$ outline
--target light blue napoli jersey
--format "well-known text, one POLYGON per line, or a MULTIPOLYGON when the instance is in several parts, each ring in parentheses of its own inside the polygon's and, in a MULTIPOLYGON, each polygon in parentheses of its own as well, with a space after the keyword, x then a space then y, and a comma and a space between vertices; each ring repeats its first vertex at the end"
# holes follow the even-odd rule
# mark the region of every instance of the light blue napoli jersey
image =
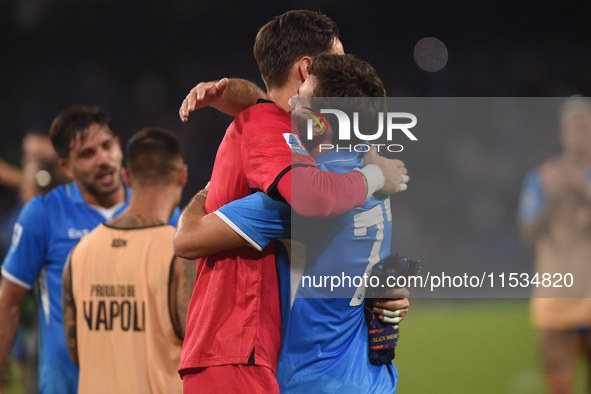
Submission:
MULTIPOLYGON (((98 225, 108 219, 96 209, 86 203, 77 185, 73 182, 56 188, 46 195, 33 198, 22 210, 15 226, 11 246, 2 266, 2 273, 4 277, 28 289, 37 281, 39 297, 39 385, 41 394, 76 393, 78 384, 78 368, 70 359, 66 345, 61 304, 63 267, 70 251, 82 236, 87 234, 98 225)), ((117 215, 127 207, 130 193, 128 188, 126 202, 116 209, 113 216, 117 215)), ((180 212, 177 207, 170 222, 176 225, 180 212)))
POLYGON ((273 200, 262 192, 258 192, 246 197, 232 202, 223 206, 213 213, 219 217, 243 238, 253 247, 261 251, 274 240, 291 238, 291 221, 292 211, 290 206, 286 203, 273 200))
MULTIPOLYGON (((292 253, 292 259, 277 258, 282 304, 282 344, 277 373, 280 389, 283 394, 318 392, 329 393, 391 393, 395 391, 398 373, 394 366, 374 366, 369 362, 368 330, 363 313, 364 285, 354 278, 370 274, 372 266, 389 255, 392 225, 389 197, 377 194, 361 206, 332 219, 307 219, 292 215, 291 232, 292 238, 305 243, 305 260, 295 259, 296 253, 292 253), (316 288, 325 277, 338 277, 342 283, 331 292, 331 279, 316 288)), ((275 202, 261 192, 220 208, 227 222, 232 221, 249 239, 259 241, 262 248, 271 240, 276 239, 281 225, 284 229, 289 225, 284 215, 292 210, 286 204, 275 202), (265 209, 265 204, 275 206, 272 210, 265 209)), ((316 159, 321 169, 338 173, 345 173, 363 165, 362 153, 330 151, 316 159)), ((289 230, 284 230, 282 237, 289 236, 289 230)))

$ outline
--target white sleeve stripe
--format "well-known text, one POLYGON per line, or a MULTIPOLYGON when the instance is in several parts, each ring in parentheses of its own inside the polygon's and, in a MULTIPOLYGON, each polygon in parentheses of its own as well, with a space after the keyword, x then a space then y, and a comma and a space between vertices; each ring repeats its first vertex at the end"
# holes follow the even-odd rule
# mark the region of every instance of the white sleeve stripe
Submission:
POLYGON ((213 213, 215 214, 221 219, 229 226, 239 235, 243 238, 252 246, 259 251, 260 251, 264 249, 245 233, 228 218, 222 213, 218 211, 214 211, 213 213))
POLYGON ((10 281, 26 289, 27 290, 31 290, 32 286, 17 278, 13 275, 9 273, 3 268, 2 269, 2 276, 9 280, 10 281))

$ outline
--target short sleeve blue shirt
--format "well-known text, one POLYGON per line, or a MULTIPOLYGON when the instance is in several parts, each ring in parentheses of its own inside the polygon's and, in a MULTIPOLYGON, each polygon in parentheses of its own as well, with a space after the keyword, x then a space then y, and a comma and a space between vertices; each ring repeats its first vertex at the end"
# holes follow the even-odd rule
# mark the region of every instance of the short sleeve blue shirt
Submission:
MULTIPOLYGON (((44 394, 53 393, 76 393, 78 382, 78 367, 71 361, 66 347, 61 304, 62 290, 62 273, 64 264, 71 249, 77 244, 78 240, 107 219, 96 209, 87 204, 76 184, 74 182, 57 187, 46 195, 33 198, 22 210, 13 231, 12 243, 2 266, 3 276, 29 290, 37 280, 39 290, 39 380, 40 392, 44 394)), ((127 200, 118 208, 113 216, 122 212, 128 205, 130 192, 127 188, 127 200)), ((176 225, 180 212, 177 206, 169 224, 176 225)))
POLYGON ((257 192, 245 198, 233 201, 214 212, 219 217, 235 231, 251 244, 250 245, 260 251, 273 241, 284 238, 288 239, 291 238, 291 217, 292 211, 290 206, 286 203, 273 200, 262 192, 257 192))

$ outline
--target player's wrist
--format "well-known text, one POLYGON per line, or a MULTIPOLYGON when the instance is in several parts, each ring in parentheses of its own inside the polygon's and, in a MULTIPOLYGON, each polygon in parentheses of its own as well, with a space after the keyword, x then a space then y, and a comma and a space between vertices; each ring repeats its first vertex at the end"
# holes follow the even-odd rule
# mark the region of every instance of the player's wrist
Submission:
POLYGON ((366 186, 366 190, 365 199, 369 199, 374 193, 384 188, 385 184, 385 178, 382 171, 378 165, 372 164, 368 164, 362 168, 355 168, 354 171, 361 173, 364 178, 366 186))

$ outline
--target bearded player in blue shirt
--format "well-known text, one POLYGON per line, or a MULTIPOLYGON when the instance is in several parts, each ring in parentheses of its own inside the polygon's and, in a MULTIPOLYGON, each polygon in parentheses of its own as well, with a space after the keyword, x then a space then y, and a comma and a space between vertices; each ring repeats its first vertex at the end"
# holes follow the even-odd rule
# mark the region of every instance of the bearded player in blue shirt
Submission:
MULTIPOLYGON (((389 196, 376 194, 363 205, 333 219, 313 220, 295 217, 287 204, 273 200, 261 192, 226 205, 210 215, 201 212, 201 221, 192 230, 195 257, 246 244, 261 250, 272 241, 282 238, 291 238, 303 241, 306 247, 306 260, 290 260, 283 243, 275 242, 281 291, 282 315, 282 347, 278 365, 277 378, 282 393, 390 393, 395 391, 398 374, 393 364, 378 366, 371 364, 369 359, 368 332, 363 309, 364 299, 364 287, 343 286, 333 293, 318 292, 300 279, 304 276, 319 278, 328 275, 342 275, 351 277, 369 275, 374 264, 389 255, 392 226, 389 196), (324 298, 328 295, 347 298, 324 298)), ((299 89, 299 97, 385 97, 385 90, 374 69, 368 64, 349 55, 341 56, 322 56, 314 60, 308 70, 310 75, 299 89)), ((332 127, 314 124, 314 139, 306 145, 322 170, 345 173, 364 166, 364 153, 320 149, 320 144, 332 144, 332 127)), ((397 323, 405 316, 408 306, 408 299, 395 301, 395 313, 376 308, 377 313, 384 313, 386 321, 397 323)), ((371 119, 377 119, 378 106, 370 106, 363 112, 371 119)))
MULTIPOLYGON (((2 278, 0 285, 0 372, 2 377, 19 322, 21 302, 25 294, 37 282, 39 293, 39 385, 41 394, 53 394, 76 393, 78 385, 78 368, 69 357, 65 341, 61 303, 63 266, 70 251, 81 238, 101 223, 111 219, 125 209, 130 197, 130 192, 121 181, 122 153, 119 140, 114 133, 112 123, 108 114, 97 107, 79 107, 66 109, 54 119, 50 131, 50 137, 60 159, 60 166, 74 182, 56 188, 45 196, 34 197, 23 209, 15 226, 11 246, 2 266, 2 278)), ((176 224, 179 214, 178 207, 169 223, 176 224)))

